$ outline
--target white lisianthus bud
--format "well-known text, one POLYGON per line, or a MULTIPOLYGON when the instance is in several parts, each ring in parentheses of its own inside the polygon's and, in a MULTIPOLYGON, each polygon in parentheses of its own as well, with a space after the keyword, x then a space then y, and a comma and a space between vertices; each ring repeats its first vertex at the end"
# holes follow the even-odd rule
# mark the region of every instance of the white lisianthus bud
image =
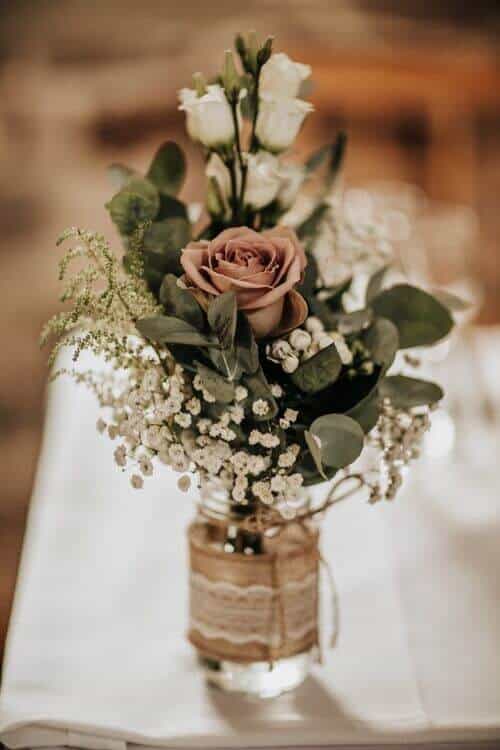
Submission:
MULTIPOLYGON (((256 210, 269 204, 275 199, 281 184, 278 168, 278 159, 271 154, 262 151, 255 154, 244 155, 247 161, 248 168, 244 198, 244 203, 256 210)), ((207 163, 205 171, 207 177, 215 180, 219 189, 218 193, 223 204, 224 214, 226 219, 230 212, 231 182, 229 171, 218 154, 212 153, 207 163)), ((241 186, 241 174, 238 163, 236 165, 236 180, 238 192, 241 186)))
POLYGON ((278 160, 271 154, 262 151, 255 154, 248 154, 247 159, 248 170, 244 198, 244 203, 250 206, 254 209, 259 209, 269 204, 276 198, 281 182, 278 170, 278 160))
POLYGON ((296 329, 289 335, 289 341, 292 348, 299 352, 306 351, 311 344, 312 338, 310 334, 306 331, 301 329, 296 329))
POLYGON ((296 371, 300 363, 298 357, 294 355, 290 355, 283 360, 281 364, 283 371, 290 374, 296 371))
POLYGON ((294 164, 280 164, 279 169, 279 174, 281 182, 280 188, 277 196, 277 200, 281 208, 286 210, 293 205, 297 197, 299 191, 305 178, 305 171, 302 166, 294 164))
POLYGON ((218 84, 208 85, 206 92, 199 96, 195 90, 184 88, 180 90, 179 95, 181 103, 179 109, 186 111, 186 127, 191 138, 200 142, 209 148, 215 148, 232 143, 235 137, 232 113, 223 88, 218 84))
POLYGON ((307 114, 313 110, 313 105, 303 100, 265 94, 260 95, 259 108, 256 126, 256 135, 263 147, 272 152, 278 153, 287 149, 294 141, 307 114))
POLYGON ((266 93, 293 98, 298 96, 302 82, 310 76, 311 72, 311 66, 293 61, 284 53, 277 53, 272 55, 268 61, 262 68, 260 76, 260 90, 264 93, 266 93))
POLYGON ((209 211, 216 214, 222 214, 226 219, 229 213, 231 190, 231 182, 229 172, 218 154, 212 153, 206 165, 205 173, 209 181, 209 187, 207 193, 207 200, 209 211), (216 185, 212 186, 212 181, 215 181, 216 185))

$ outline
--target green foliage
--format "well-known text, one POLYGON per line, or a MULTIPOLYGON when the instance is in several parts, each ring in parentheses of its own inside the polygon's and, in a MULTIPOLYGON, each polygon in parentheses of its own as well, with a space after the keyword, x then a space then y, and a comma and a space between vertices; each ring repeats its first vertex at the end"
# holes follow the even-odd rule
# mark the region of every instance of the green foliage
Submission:
POLYGON ((138 246, 141 240, 140 233, 133 238, 131 249, 131 266, 129 274, 124 274, 121 264, 102 235, 71 228, 58 241, 58 245, 70 239, 78 243, 66 252, 59 264, 59 280, 65 284, 60 300, 70 305, 69 309, 55 315, 44 328, 41 341, 42 345, 52 338, 56 341, 49 359, 49 364, 53 363, 58 352, 64 346, 74 346, 74 361, 83 349, 87 349, 120 367, 128 367, 133 356, 127 341, 128 334, 133 333, 135 321, 142 317, 155 315, 159 309, 156 301, 147 288, 143 279, 138 246), (76 260, 78 270, 72 271, 76 260))
POLYGON ((234 398, 234 387, 233 383, 222 376, 217 372, 196 360, 197 371, 206 390, 213 395, 216 400, 221 403, 230 403, 234 398))
POLYGON ((160 202, 158 192, 153 184, 147 180, 139 178, 132 178, 106 205, 112 219, 122 234, 129 235, 133 233, 140 224, 154 219, 159 209, 160 202))
POLYGON ((207 347, 217 346, 217 343, 197 330, 194 326, 179 318, 171 316, 160 315, 155 317, 145 318, 137 321, 136 326, 140 333, 149 340, 163 344, 181 344, 190 346, 207 347))
POLYGON ((304 361, 291 376, 293 383, 302 391, 306 393, 315 393, 322 390, 333 383, 339 375, 342 368, 342 363, 340 357, 334 344, 323 349, 309 359, 304 361))
POLYGON ((371 393, 352 408, 346 412, 346 416, 348 416, 359 424, 365 434, 368 434, 375 426, 378 420, 380 412, 380 399, 378 389, 374 389, 371 393))
POLYGON ((394 408, 401 409, 405 409, 437 403, 444 395, 442 390, 437 384, 427 381, 399 375, 385 377, 381 382, 379 388, 381 398, 388 398, 394 408))
POLYGON ((184 154, 180 147, 176 143, 169 141, 161 145, 156 153, 150 166, 147 175, 149 179, 157 188, 161 192, 169 196, 176 196, 179 192, 184 182, 186 171, 186 162, 184 154))
POLYGON ((400 348, 406 348, 432 345, 443 339, 450 331, 453 325, 453 321, 448 310, 435 298, 422 290, 407 284, 400 284, 383 291, 371 300, 371 305, 377 316, 386 318, 393 322, 398 329, 400 340, 400 348))
POLYGON ((199 330, 204 329, 204 315, 202 310, 193 295, 187 290, 179 287, 177 281, 177 277, 171 274, 167 274, 164 278, 160 289, 159 296, 160 301, 164 308, 166 314, 172 316, 182 319, 199 330))
POLYGON ((383 282, 389 266, 385 265, 373 273, 369 280, 367 285, 365 298, 366 300, 366 304, 370 303, 380 292, 382 288, 383 282))
POLYGON ((306 439, 313 458, 317 464, 318 471, 322 471, 325 465, 333 468, 340 469, 353 463, 361 453, 364 445, 364 434, 359 424, 351 418, 343 414, 326 414, 313 421, 306 439), (313 453, 311 449, 312 444, 316 446, 313 453))
POLYGON ((217 337, 223 349, 232 349, 236 331, 238 309, 237 308, 236 295, 232 290, 221 295, 215 297, 210 303, 207 312, 207 316, 210 327, 217 337))
POLYGON ((399 348, 399 337, 398 330, 394 324, 389 320, 382 318, 378 318, 373 323, 364 333, 362 340, 364 344, 368 349, 374 362, 378 364, 386 371, 391 365, 399 348))
POLYGON ((336 329, 343 335, 349 335, 361 332, 369 326, 373 319, 373 311, 367 307, 362 309, 346 313, 339 313, 334 315, 332 320, 336 329))

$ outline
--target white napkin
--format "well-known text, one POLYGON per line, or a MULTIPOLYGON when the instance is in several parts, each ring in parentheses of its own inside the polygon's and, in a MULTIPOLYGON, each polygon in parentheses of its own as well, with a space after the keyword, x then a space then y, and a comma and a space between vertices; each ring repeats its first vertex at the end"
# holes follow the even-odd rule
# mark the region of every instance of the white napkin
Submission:
MULTIPOLYGON (((463 559, 459 566, 449 543, 450 527, 444 522, 434 527, 423 502, 415 527, 414 514, 421 497, 400 497, 397 506, 370 507, 359 497, 333 508, 324 525, 322 546, 337 581, 341 608, 341 631, 337 649, 325 653, 325 661, 297 692, 261 704, 221 693, 204 686, 190 645, 185 640, 187 579, 185 528, 194 511, 194 497, 179 493, 174 475, 163 469, 140 491, 134 491, 112 461, 113 444, 95 432, 98 409, 91 394, 64 378, 51 387, 45 432, 7 646, 0 702, 0 740, 10 747, 68 746, 107 750, 124 750, 127 742, 148 746, 239 747, 316 745, 466 737, 465 728, 475 729, 473 737, 494 736, 500 721, 500 685, 494 677, 496 654, 493 639, 500 631, 494 567, 484 572, 492 585, 469 586, 464 605, 477 607, 460 618, 463 559), (476 629, 486 617, 489 627, 487 642, 476 629), (448 591, 453 608, 443 617, 448 591), (469 645, 466 656, 457 640, 469 645), (486 690, 484 702, 475 693, 486 690)), ((487 561, 498 568, 500 554, 490 542, 487 561)), ((483 538, 468 543, 469 555, 478 557, 483 538)))

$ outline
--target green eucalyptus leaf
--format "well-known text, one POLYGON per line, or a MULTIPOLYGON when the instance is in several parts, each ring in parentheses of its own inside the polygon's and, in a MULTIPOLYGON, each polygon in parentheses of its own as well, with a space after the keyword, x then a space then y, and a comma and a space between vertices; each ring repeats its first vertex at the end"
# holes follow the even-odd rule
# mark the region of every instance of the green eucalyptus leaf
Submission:
POLYGON ((209 351, 209 357, 213 364, 222 375, 230 380, 238 380, 242 374, 242 369, 238 361, 235 348, 225 349, 212 347, 209 351))
POLYGON ((315 151, 310 156, 306 161, 304 166, 307 172, 309 173, 313 172, 325 163, 331 151, 331 144, 325 144, 315 151))
POLYGON ((341 308, 342 297, 344 293, 348 291, 352 283, 352 277, 349 277, 344 281, 321 292, 320 297, 328 306, 331 310, 336 311, 341 308))
POLYGON ((157 220, 160 221, 176 217, 179 217, 188 221, 188 214, 186 204, 174 197, 160 192, 160 205, 157 217, 157 220))
POLYGON ((398 329, 391 321, 384 318, 377 318, 369 328, 363 333, 363 342, 371 353, 372 359, 386 370, 391 366, 399 347, 399 338, 398 329))
POLYGON ((300 285, 298 285, 297 290, 306 300, 315 295, 318 275, 318 269, 317 262, 313 255, 309 253, 307 256, 307 264, 304 273, 303 279, 300 285))
POLYGON ((136 326, 140 333, 146 338, 156 342, 167 344, 182 344, 191 346, 208 347, 218 346, 217 344, 202 334, 195 328, 184 320, 171 316, 157 316, 155 317, 145 318, 137 321, 136 326))
POLYGON ((379 390, 381 398, 388 398, 393 406, 396 408, 406 409, 426 405, 431 405, 440 401, 444 394, 441 388, 436 384, 432 382, 399 375, 386 377, 380 381, 379 390))
POLYGON ((398 329, 400 340, 400 349, 432 345, 443 339, 451 330, 453 326, 453 321, 449 312, 437 299, 422 290, 407 284, 400 284, 383 291, 372 300, 371 305, 377 316, 391 320, 398 329))
POLYGON ((312 239, 317 233, 322 222, 329 209, 327 204, 322 202, 312 210, 310 214, 300 225, 297 229, 297 235, 302 240, 312 239))
POLYGON ((302 391, 306 393, 315 393, 322 390, 335 382, 339 375, 342 367, 342 363, 340 357, 334 344, 331 344, 309 359, 304 361, 291 376, 292 382, 302 391))
POLYGON ((303 486, 306 487, 321 483, 326 480, 330 480, 335 476, 337 469, 330 467, 323 467, 323 473, 319 472, 316 464, 309 450, 305 450, 300 456, 295 466, 295 470, 299 472, 303 478, 303 486))
POLYGON ((385 276, 390 266, 384 265, 372 274, 369 280, 367 285, 365 298, 366 300, 366 305, 370 302, 380 293, 385 276))
POLYGON ((364 434, 359 424, 351 418, 343 414, 326 414, 315 420, 310 427, 311 434, 320 441, 322 464, 339 469, 351 464, 359 457, 364 445, 364 434))
POLYGON ((239 311, 238 316, 235 340, 236 348, 236 358, 242 370, 249 375, 254 374, 258 369, 260 364, 258 347, 251 327, 247 317, 244 312, 239 311))
POLYGON ((177 281, 177 277, 172 274, 168 274, 164 277, 159 294, 159 299, 165 310, 166 314, 183 320, 200 330, 204 328, 204 316, 202 310, 193 295, 187 290, 179 287, 177 281))
POLYGON ((319 439, 314 434, 307 430, 304 431, 304 438, 312 459, 318 472, 325 481, 327 479, 322 462, 321 443, 319 439))
POLYGON ((373 311, 368 307, 348 313, 339 313, 334 315, 335 326, 340 333, 344 335, 348 335, 359 332, 367 328, 371 323, 373 319, 373 311))
POLYGON ((197 361, 195 362, 197 371, 206 390, 219 402, 227 404, 232 402, 234 398, 234 384, 225 378, 217 372, 197 361))
POLYGON ((352 408, 346 412, 346 415, 355 420, 361 427, 366 435, 374 428, 378 420, 380 413, 380 400, 377 388, 374 391, 352 408))
POLYGON ((152 223, 146 230, 143 239, 144 249, 162 253, 167 253, 181 250, 187 245, 191 238, 191 228, 189 222, 181 217, 175 217, 152 223))
POLYGON ((254 414, 252 416, 255 421, 259 421, 268 420, 274 418, 278 412, 278 407, 276 401, 273 396, 269 384, 261 368, 255 374, 246 376, 244 382, 250 393, 252 401, 263 399, 269 404, 269 412, 264 416, 260 417, 254 414))
POLYGON ((236 331, 237 319, 238 314, 236 296, 233 291, 228 291, 214 298, 209 304, 207 312, 207 316, 210 327, 217 336, 223 349, 232 349, 236 331))
POLYGON ((152 162, 148 171, 147 176, 157 187, 163 193, 173 196, 177 195, 183 184, 186 172, 186 161, 182 150, 176 143, 169 141, 160 146, 152 162))
POLYGON ((118 228, 121 234, 128 235, 132 234, 141 223, 152 221, 157 215, 159 208, 159 195, 154 185, 147 179, 133 178, 106 205, 112 219, 118 228))

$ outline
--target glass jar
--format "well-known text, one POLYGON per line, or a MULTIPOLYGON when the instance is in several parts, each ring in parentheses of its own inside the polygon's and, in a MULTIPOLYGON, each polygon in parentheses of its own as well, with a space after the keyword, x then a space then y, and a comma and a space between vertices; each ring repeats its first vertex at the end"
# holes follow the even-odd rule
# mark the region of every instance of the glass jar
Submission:
POLYGON ((273 697, 297 687, 307 676, 318 644, 318 596, 319 566, 318 533, 311 524, 289 522, 261 532, 243 530, 237 514, 222 503, 213 497, 202 501, 199 515, 189 528, 190 570, 190 606, 189 639, 198 652, 199 661, 208 682, 226 691, 242 693, 263 698, 273 697))

